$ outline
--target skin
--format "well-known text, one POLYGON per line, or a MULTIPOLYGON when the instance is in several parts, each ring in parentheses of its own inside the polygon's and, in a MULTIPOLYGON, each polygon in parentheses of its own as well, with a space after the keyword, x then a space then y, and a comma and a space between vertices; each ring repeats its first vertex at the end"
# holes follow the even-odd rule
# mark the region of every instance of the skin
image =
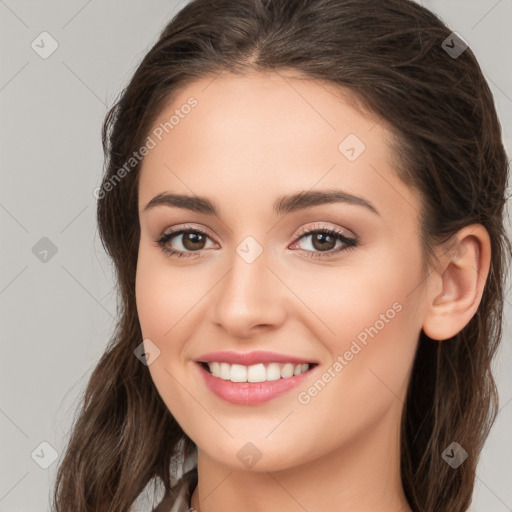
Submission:
POLYGON ((224 510, 346 512, 410 511, 402 489, 399 470, 399 443, 400 421, 418 338, 422 329, 435 340, 443 340, 459 332, 476 312, 489 266, 490 245, 487 233, 481 225, 467 226, 456 235, 452 251, 440 251, 439 264, 424 277, 419 232, 420 195, 401 182, 395 173, 390 135, 383 122, 357 108, 352 96, 315 81, 301 80, 281 72, 238 76, 226 74, 203 79, 184 88, 154 124, 166 121, 192 95, 199 103, 144 157, 139 186, 140 242, 136 282, 137 307, 143 335, 158 347, 161 353, 148 368, 159 394, 184 431, 197 444, 199 482, 192 499, 192 507, 203 512, 224 510), (207 389, 194 362, 203 353, 220 350, 247 352, 264 349, 320 362, 303 385, 262 405, 236 405, 225 402, 207 389), (322 204, 277 217, 271 209, 276 198, 297 192, 338 188, 372 202, 378 214, 358 205, 339 203, 322 204), (297 399, 331 368, 339 355, 343 356, 357 337, 398 302, 400 309, 307 404, 297 399), (209 197, 219 208, 219 217, 166 205, 144 210, 151 198, 166 192, 209 197), (331 257, 310 259, 309 254, 323 252, 310 235, 298 241, 300 228, 315 229, 319 224, 358 238, 358 245, 350 250, 340 241, 325 246, 331 257), (201 228, 209 233, 203 245, 186 244, 179 234, 168 244, 192 257, 169 257, 156 243, 162 234, 184 225, 190 229, 201 228), (367 146, 357 159, 349 161, 337 147, 350 134, 354 134, 367 146), (250 235, 261 245, 262 254, 249 265, 235 250, 250 235), (262 456, 251 468, 243 464, 236 454, 249 441, 262 456))

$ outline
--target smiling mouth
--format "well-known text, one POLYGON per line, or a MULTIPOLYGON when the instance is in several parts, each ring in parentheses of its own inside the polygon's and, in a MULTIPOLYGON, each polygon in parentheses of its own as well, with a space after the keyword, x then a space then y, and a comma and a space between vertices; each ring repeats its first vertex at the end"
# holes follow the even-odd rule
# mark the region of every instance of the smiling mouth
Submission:
POLYGON ((318 363, 305 363, 299 364, 270 362, 272 363, 260 363, 248 366, 237 364, 231 364, 224 362, 199 362, 200 365, 211 375, 220 379, 237 383, 251 383, 266 382, 289 379, 295 376, 303 374, 311 370, 318 363))

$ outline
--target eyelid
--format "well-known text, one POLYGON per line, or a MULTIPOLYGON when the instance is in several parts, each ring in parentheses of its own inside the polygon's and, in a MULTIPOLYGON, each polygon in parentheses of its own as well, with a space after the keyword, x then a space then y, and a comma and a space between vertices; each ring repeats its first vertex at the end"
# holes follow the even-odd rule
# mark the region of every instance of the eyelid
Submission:
MULTIPOLYGON (((343 228, 331 226, 324 222, 320 221, 313 226, 309 225, 304 226, 296 233, 292 237, 293 241, 297 241, 302 235, 309 234, 313 231, 328 230, 333 230, 345 236, 345 237, 358 240, 358 238, 355 234, 343 228)), ((173 227, 171 231, 164 231, 159 238, 171 234, 176 234, 182 231, 196 231, 213 239, 216 239, 207 228, 199 227, 189 224, 182 224, 173 227)))
POLYGON ((159 238, 169 235, 172 235, 184 232, 198 232, 206 236, 207 236, 211 239, 215 238, 210 231, 205 228, 201 227, 197 227, 193 225, 184 224, 178 225, 173 227, 172 229, 168 231, 166 230, 161 234, 159 238))
MULTIPOLYGON (((309 258, 329 258, 359 245, 359 237, 353 233, 347 234, 343 228, 330 226, 323 222, 319 222, 314 226, 304 226, 293 236, 292 246, 296 245, 302 239, 315 234, 318 232, 322 233, 326 232, 340 240, 347 246, 343 249, 339 250, 319 251, 311 251, 299 248, 299 251, 307 253, 309 258)), ((168 231, 164 231, 156 242, 164 252, 167 252, 171 256, 181 256, 188 257, 192 256, 201 257, 202 252, 206 249, 196 251, 183 251, 167 248, 166 244, 173 238, 188 232, 196 232, 201 234, 208 238, 214 243, 218 245, 214 238, 208 230, 202 227, 199 228, 189 224, 174 226, 172 230, 168 231)))
POLYGON ((298 233, 294 235, 295 239, 301 238, 302 235, 306 234, 310 234, 316 231, 334 231, 341 235, 351 239, 358 240, 358 238, 355 234, 350 231, 340 227, 336 226, 332 226, 320 221, 314 226, 307 225, 300 229, 298 233))

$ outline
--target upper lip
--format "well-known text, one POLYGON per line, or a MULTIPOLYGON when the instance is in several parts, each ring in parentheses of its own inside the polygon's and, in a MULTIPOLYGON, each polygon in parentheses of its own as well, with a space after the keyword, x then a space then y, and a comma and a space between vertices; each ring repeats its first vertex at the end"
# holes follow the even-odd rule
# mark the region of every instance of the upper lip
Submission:
POLYGON ((196 359, 199 362, 223 362, 231 364, 238 364, 248 366, 260 363, 270 363, 274 362, 281 363, 293 363, 297 364, 312 363, 317 363, 305 358, 265 351, 255 351, 243 353, 230 351, 219 351, 205 354, 196 359))

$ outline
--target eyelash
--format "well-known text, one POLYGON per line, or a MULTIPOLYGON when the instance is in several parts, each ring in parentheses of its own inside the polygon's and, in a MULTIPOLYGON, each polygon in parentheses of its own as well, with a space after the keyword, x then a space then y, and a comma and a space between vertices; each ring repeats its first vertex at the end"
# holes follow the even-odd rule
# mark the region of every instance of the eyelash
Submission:
MULTIPOLYGON (((347 247, 336 250, 324 251, 313 251, 301 250, 308 253, 308 257, 313 259, 318 258, 327 258, 344 251, 354 249, 360 241, 356 238, 349 238, 340 231, 334 228, 319 226, 314 228, 305 228, 299 232, 295 240, 292 245, 296 244, 301 239, 311 235, 320 234, 325 234, 331 236, 344 243, 347 247)), ((163 252, 172 257, 190 257, 202 251, 193 251, 189 253, 184 251, 178 251, 170 248, 166 245, 171 239, 179 235, 189 233, 197 233, 209 238, 211 238, 208 233, 198 228, 189 228, 185 227, 169 233, 163 234, 160 239, 156 242, 163 252)))

